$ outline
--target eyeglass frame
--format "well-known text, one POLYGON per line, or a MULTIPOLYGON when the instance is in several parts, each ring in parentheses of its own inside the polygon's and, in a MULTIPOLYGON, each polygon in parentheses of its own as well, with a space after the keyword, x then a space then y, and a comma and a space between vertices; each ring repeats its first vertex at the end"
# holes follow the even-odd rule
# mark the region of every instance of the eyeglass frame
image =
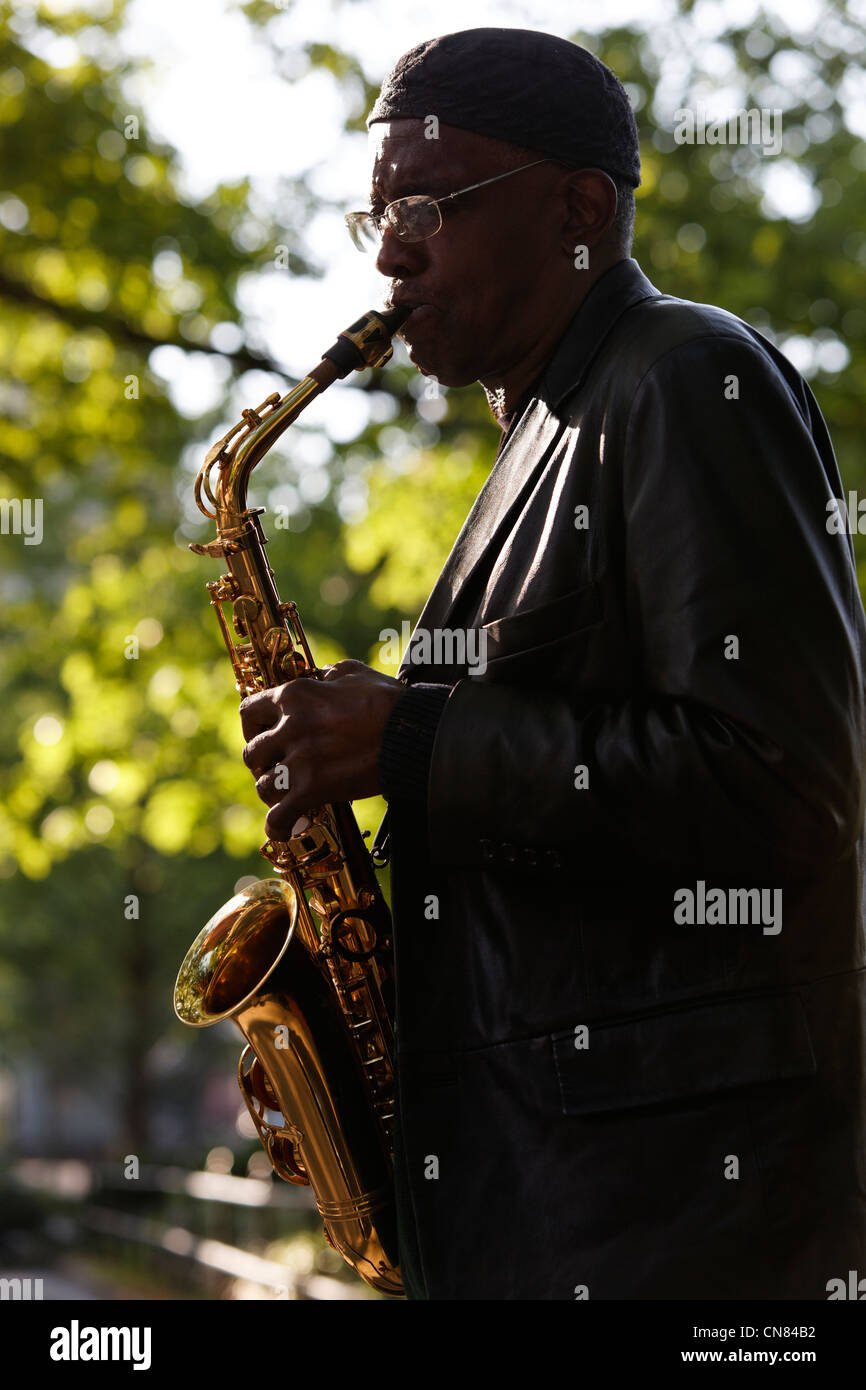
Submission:
MULTIPOLYGON (((551 162, 551 157, 544 157, 512 170, 479 182, 438 198, 429 197, 429 202, 436 206, 439 217, 439 226, 427 235, 415 238, 411 242, 391 228, 398 240, 411 244, 430 239, 442 230, 443 220, 440 204, 454 199, 466 193, 499 181, 545 162, 551 162)), ((360 245, 355 235, 355 231, 361 224, 358 219, 373 223, 377 235, 381 240, 383 233, 380 224, 384 222, 390 209, 396 205, 413 197, 428 196, 415 194, 394 200, 386 205, 381 213, 375 214, 368 210, 348 213, 343 216, 353 242, 359 251, 364 252, 367 248, 360 245)))

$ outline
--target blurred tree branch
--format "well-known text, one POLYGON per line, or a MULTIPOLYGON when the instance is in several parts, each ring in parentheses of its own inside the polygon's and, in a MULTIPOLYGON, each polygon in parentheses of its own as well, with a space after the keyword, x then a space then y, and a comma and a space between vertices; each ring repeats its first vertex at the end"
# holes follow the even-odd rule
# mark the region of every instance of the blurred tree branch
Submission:
POLYGON ((86 309, 79 305, 63 303, 40 293, 24 282, 10 277, 0 269, 0 297, 49 314, 76 329, 98 327, 105 331, 114 341, 123 342, 137 349, 148 351, 160 346, 176 346, 185 351, 197 351, 224 357, 233 362, 240 371, 258 369, 285 375, 279 364, 268 355, 243 347, 231 352, 223 351, 208 343, 191 342, 178 335, 155 337, 133 326, 117 315, 86 309))

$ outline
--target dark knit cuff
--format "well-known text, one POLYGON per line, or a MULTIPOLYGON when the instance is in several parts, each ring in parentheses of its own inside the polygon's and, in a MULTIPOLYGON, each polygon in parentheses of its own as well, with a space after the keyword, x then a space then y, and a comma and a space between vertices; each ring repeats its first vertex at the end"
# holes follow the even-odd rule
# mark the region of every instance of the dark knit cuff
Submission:
POLYGON ((384 730, 378 761, 381 791, 385 799, 426 803, 429 772, 436 732, 441 714, 453 687, 444 684, 417 683, 410 684, 394 705, 384 730))

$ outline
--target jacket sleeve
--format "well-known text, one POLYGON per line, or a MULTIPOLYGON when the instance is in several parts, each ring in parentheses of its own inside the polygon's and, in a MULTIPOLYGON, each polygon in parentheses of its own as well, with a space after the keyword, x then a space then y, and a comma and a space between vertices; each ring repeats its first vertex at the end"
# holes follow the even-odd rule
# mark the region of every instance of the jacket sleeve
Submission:
POLYGON ((398 800, 426 805, 430 765, 437 726, 451 687, 441 683, 416 683, 407 687, 392 709, 384 730, 378 760, 382 793, 387 801, 398 800))
POLYGON ((629 688, 585 697, 577 669, 570 694, 539 677, 519 684, 466 678, 454 685, 437 725, 428 788, 430 851, 433 862, 482 866, 496 858, 496 847, 577 852, 599 837, 658 865, 694 864, 800 875, 849 855, 860 830, 864 748, 863 669, 864 622, 849 537, 828 529, 828 500, 841 489, 835 462, 815 400, 800 379, 799 391, 756 343, 716 334, 672 348, 644 376, 631 403, 618 465, 606 450, 604 463, 620 469, 622 510, 590 521, 618 531, 619 575, 604 591, 621 602, 633 678, 629 688))

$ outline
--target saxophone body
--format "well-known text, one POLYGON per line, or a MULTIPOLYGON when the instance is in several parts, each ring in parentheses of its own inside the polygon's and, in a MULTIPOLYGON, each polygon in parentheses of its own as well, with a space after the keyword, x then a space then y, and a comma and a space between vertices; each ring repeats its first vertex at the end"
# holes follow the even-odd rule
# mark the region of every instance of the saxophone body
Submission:
MULTIPOLYGON (((395 1082, 393 1060, 394 987, 390 913, 349 803, 313 807, 295 822, 288 841, 267 841, 261 849, 276 873, 235 894, 204 926, 184 959, 175 985, 174 1010, 183 1022, 200 1028, 231 1018, 247 1041, 238 1066, 238 1083, 266 1153, 280 1178, 312 1187, 328 1241, 367 1283, 381 1292, 401 1296, 391 1158, 395 1082)), ((284 398, 275 393, 251 411, 209 450, 196 483, 196 501, 216 525, 216 538, 190 549, 225 563, 226 574, 206 585, 231 659, 237 690, 244 696, 297 679, 320 679, 295 604, 281 602, 266 555, 259 509, 246 506, 248 476, 278 438, 315 396, 352 370, 381 366, 391 355, 391 339, 408 310, 370 312, 344 332, 315 369, 284 398)))

